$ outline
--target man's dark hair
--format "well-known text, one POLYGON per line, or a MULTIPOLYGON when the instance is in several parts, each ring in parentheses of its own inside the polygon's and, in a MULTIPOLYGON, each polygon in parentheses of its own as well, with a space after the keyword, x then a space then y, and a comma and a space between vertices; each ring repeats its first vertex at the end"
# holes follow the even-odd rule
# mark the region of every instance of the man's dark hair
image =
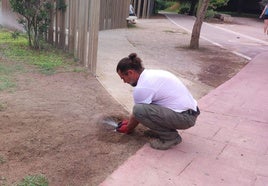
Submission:
POLYGON ((142 60, 138 57, 136 53, 133 53, 129 54, 129 56, 124 58, 120 60, 117 66, 116 70, 118 73, 119 69, 121 73, 125 73, 126 71, 131 69, 137 71, 139 73, 141 73, 143 70, 144 69, 142 65, 142 60))

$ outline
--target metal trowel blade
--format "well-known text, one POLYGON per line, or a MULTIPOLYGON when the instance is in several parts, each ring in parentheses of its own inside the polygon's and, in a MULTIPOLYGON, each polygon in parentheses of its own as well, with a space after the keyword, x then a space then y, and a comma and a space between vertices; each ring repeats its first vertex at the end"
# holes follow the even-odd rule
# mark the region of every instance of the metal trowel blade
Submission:
POLYGON ((105 120, 104 119, 103 124, 105 124, 115 127, 113 128, 117 128, 118 127, 118 123, 112 120, 105 120))

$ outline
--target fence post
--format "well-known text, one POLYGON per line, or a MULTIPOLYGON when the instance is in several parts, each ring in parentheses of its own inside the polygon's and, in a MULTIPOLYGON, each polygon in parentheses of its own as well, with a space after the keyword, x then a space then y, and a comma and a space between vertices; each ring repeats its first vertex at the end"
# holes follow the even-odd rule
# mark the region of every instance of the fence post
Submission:
POLYGON ((90 14, 89 19, 90 17, 89 24, 89 31, 88 29, 89 34, 89 38, 88 55, 88 61, 90 61, 91 67, 90 66, 91 71, 95 76, 96 74, 97 55, 98 45, 98 36, 99 28, 100 10, 100 0, 91 0, 90 3, 90 8, 89 12, 90 14))
MULTIPOLYGON (((60 20, 59 27, 60 31, 58 32, 60 32, 59 41, 59 46, 61 49, 65 49, 65 44, 66 46, 65 42, 66 32, 66 21, 65 23, 66 17, 66 9, 61 9, 63 8, 62 6, 60 10, 58 10, 59 12, 59 22, 60 20)), ((63 3, 66 4, 66 0, 63 0, 63 3)))
POLYGON ((69 5, 68 9, 69 7, 68 24, 68 51, 72 53, 73 55, 74 53, 74 45, 75 29, 75 16, 76 18, 75 9, 75 2, 71 0, 69 0, 69 5))
POLYGON ((83 40, 81 44, 83 47, 83 59, 82 57, 85 67, 87 67, 88 68, 91 62, 91 60, 90 62, 88 56, 89 54, 88 49, 90 41, 88 40, 89 38, 89 33, 88 31, 90 15, 89 14, 90 9, 89 8, 89 1, 84 1, 84 3, 82 7, 83 9, 84 7, 84 15, 85 19, 84 17, 83 32, 83 40))

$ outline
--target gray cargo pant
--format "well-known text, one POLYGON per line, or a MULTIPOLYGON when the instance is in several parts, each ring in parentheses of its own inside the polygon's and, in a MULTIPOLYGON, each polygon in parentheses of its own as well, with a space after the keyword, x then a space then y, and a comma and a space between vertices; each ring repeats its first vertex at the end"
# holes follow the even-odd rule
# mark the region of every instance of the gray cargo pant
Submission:
POLYGON ((136 119, 142 124, 150 129, 158 135, 159 135, 160 139, 167 140, 172 140, 178 137, 179 137, 179 135, 177 129, 181 129, 182 130, 187 129, 195 125, 196 119, 198 115, 193 115, 186 112, 179 113, 167 108, 159 106, 160 105, 146 104, 136 104, 133 108, 133 114, 136 119))

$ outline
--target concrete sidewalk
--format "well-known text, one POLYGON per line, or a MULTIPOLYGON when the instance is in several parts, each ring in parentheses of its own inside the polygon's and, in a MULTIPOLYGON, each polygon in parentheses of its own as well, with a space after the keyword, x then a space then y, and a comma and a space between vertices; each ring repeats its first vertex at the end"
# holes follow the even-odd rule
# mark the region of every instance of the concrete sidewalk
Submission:
MULTIPOLYGON (((267 73, 268 65, 267 61, 268 57, 268 52, 258 55, 234 77, 209 93, 198 101, 201 112, 196 124, 193 128, 180 132, 183 139, 182 143, 169 150, 165 151, 154 150, 147 144, 125 162, 104 181, 100 186, 138 186, 142 185, 149 186, 153 186, 174 185, 179 186, 196 185, 200 186, 229 185, 238 185, 245 186, 250 185, 263 186, 268 184, 268 97, 268 77, 267 73)), ((120 79, 115 72, 115 68, 118 61, 123 57, 134 51, 141 55, 146 62, 158 65, 157 61, 151 61, 151 56, 146 55, 145 51, 139 50, 129 43, 126 39, 121 37, 125 30, 114 30, 111 36, 108 30, 100 33, 106 44, 99 46, 102 52, 97 61, 104 63, 98 66, 98 79, 111 94, 116 99, 130 112, 133 105, 132 100, 132 91, 131 87, 124 84, 120 79)))
POLYGON ((267 73, 268 65, 267 61, 268 57, 268 53, 263 53, 254 58, 247 66, 234 77, 198 101, 202 112, 198 119, 196 126, 180 133, 183 139, 182 143, 171 149, 166 151, 161 151, 150 148, 148 144, 139 150, 135 155, 131 157, 101 184, 103 186, 137 186, 141 185, 152 186, 174 185, 178 186, 195 185, 202 185, 206 186, 211 185, 237 185, 245 186, 249 185, 264 186, 268 183, 268 101, 268 77, 267 73))

